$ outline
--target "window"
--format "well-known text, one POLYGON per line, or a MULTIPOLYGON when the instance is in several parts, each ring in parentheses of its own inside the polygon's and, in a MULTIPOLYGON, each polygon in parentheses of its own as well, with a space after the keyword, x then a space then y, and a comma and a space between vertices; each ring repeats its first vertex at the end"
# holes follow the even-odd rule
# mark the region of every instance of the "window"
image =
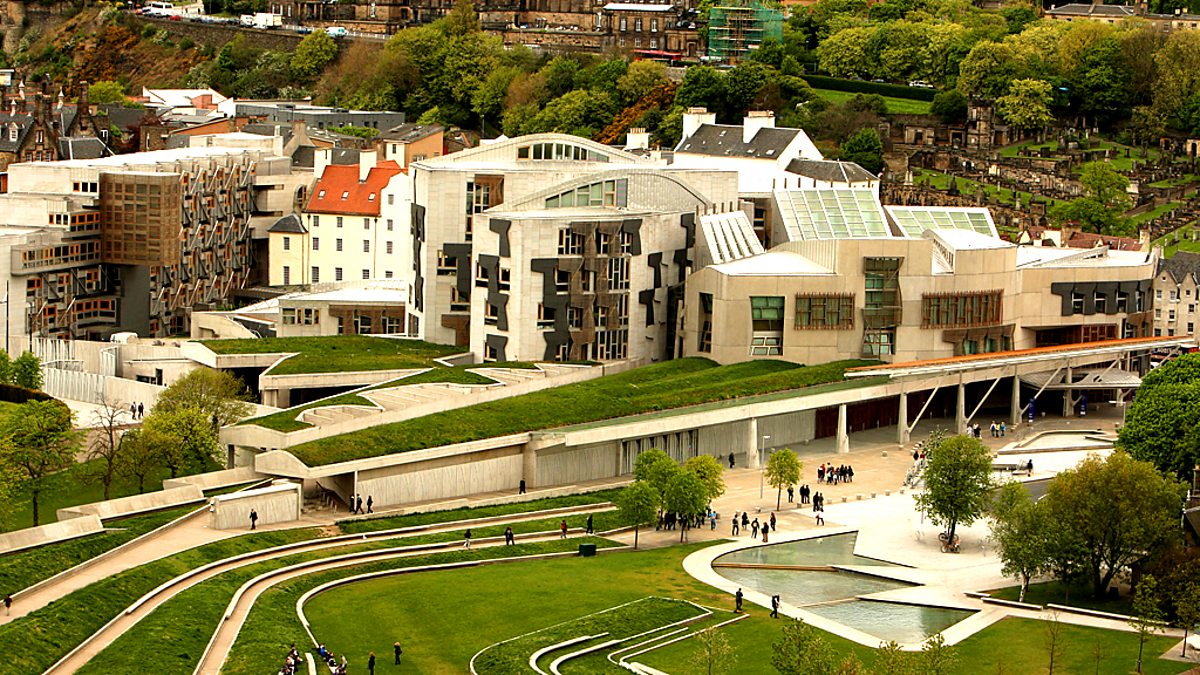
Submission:
POLYGON ((643 28, 643 20, 640 18, 635 19, 635 32, 642 32, 643 28))
POLYGON ((1107 295, 1100 293, 1096 293, 1093 299, 1095 311, 1097 313, 1107 313, 1107 295))
POLYGON ((370 219, 368 218, 364 218, 363 221, 364 230, 369 230, 370 228, 370 219))
POLYGON ((633 246, 633 232, 620 232, 620 253, 626 255, 631 255, 633 246))
POLYGON ((560 269, 555 269, 555 291, 558 293, 565 293, 569 291, 570 276, 570 272, 560 269))
POLYGON ((394 203, 394 195, 392 194, 388 194, 387 197, 387 201, 388 205, 393 205, 394 203))
POLYGON ((499 271, 498 290, 506 291, 511 289, 511 269, 500 266, 499 271))
POLYGON ((475 275, 476 286, 481 287, 487 287, 489 282, 490 276, 489 269, 481 264, 477 264, 476 267, 476 277, 475 275))
POLYGON ((16 124, 11 124, 9 128, 9 142, 15 142, 18 140, 19 128, 16 124))
POLYGON ((1190 334, 1189 335, 1194 333, 1194 323, 1192 322, 1188 322, 1187 325, 1187 334, 1190 334))
POLYGON ((611 237, 605 233, 597 232, 595 238, 596 251, 598 255, 607 256, 611 255, 611 237))
POLYGON ((362 272, 362 277, 360 277, 364 280, 369 280, 370 278, 370 270, 368 269, 363 269, 362 272))
POLYGON ((319 225, 319 216, 317 215, 312 215, 311 218, 311 223, 313 227, 318 227, 319 225))
POLYGON ((569 191, 547 198, 545 204, 547 208, 592 207, 598 206, 625 207, 628 203, 628 179, 617 179, 603 181, 581 186, 569 191))
POLYGON ((1071 296, 1072 308, 1072 314, 1082 314, 1084 311, 1084 296, 1080 293, 1072 292, 1071 296))
POLYGON ((284 325, 317 325, 319 322, 319 309, 313 308, 283 308, 281 312, 284 325))
POLYGON ((700 327, 698 339, 698 351, 704 353, 711 353, 712 349, 713 303, 713 295, 709 293, 699 293, 700 309, 700 314, 699 319, 700 327))
POLYGON ((318 199, 324 199, 326 192, 327 191, 323 189, 319 191, 318 195, 318 199))
POLYGON ((310 271, 311 283, 319 283, 320 281, 319 267, 313 266, 310 271))
POLYGON ((795 328, 803 330, 817 330, 832 329, 837 330, 852 329, 854 325, 854 294, 832 294, 830 295, 797 295, 795 299, 795 328))
POLYGON ((283 239, 283 250, 286 251, 290 250, 290 237, 284 236, 283 239))
POLYGON ((1162 316, 1162 312, 1161 308, 1157 308, 1153 311, 1155 311, 1155 319, 1157 320, 1161 320, 1162 316))
POLYGON ((546 307, 543 303, 539 303, 538 308, 538 313, 537 328, 544 329, 553 328, 556 317, 556 309, 546 307))
POLYGON ((612 258, 608 260, 608 287, 610 291, 615 290, 629 290, 630 286, 629 263, 629 258, 612 258))
MULTIPOLYGON (((627 24, 627 17, 622 16, 620 19, 619 30, 625 33, 628 29, 627 24)), ((16 127, 14 126, 12 130, 13 132, 13 140, 15 140, 16 127)))
POLYGON ((283 285, 290 285, 290 266, 283 266, 282 273, 283 285))
POLYGON ((341 198, 342 202, 348 200, 349 195, 349 191, 343 191, 341 198))
POLYGON ((582 308, 571 306, 568 309, 568 328, 576 330, 582 329, 583 321, 583 312, 582 308))
POLYGON ((464 312, 469 311, 469 297, 461 293, 456 287, 452 286, 451 289, 451 297, 450 312, 464 312))
POLYGON ((335 242, 335 247, 336 251, 343 251, 343 239, 339 238, 337 238, 335 242))
POLYGON ((362 241, 363 247, 363 252, 365 253, 369 253, 370 251, 370 241, 368 240, 364 240, 362 241))
POLYGON ((457 259, 453 256, 447 256, 443 250, 439 249, 437 252, 437 275, 442 276, 450 276, 456 274, 457 268, 457 259))
POLYGON ((315 237, 312 240, 312 250, 316 251, 319 250, 319 238, 315 237))
POLYGON ((580 146, 561 142, 549 142, 545 143, 536 143, 518 148, 518 160, 561 160, 603 162, 610 161, 607 156, 580 146))
POLYGON ((492 302, 485 302, 485 324, 493 326, 497 324, 498 318, 498 309, 492 302))
POLYGON ((393 219, 387 219, 386 222, 386 228, 388 232, 393 231, 394 227, 394 223, 393 219))
POLYGON ((343 226, 343 217, 341 216, 337 216, 336 219, 336 227, 338 228, 342 228, 343 226))
POLYGON ((658 20, 656 19, 651 19, 651 23, 650 24, 651 28, 651 32, 657 32, 658 30, 658 20))
POLYGON ((1169 293, 1169 298, 1170 302, 1175 303, 1173 302, 1178 302, 1178 290, 1170 290, 1169 293))
POLYGON ((388 240, 385 244, 385 250, 386 254, 392 254, 393 252, 393 242, 388 240))
POLYGON ((1168 311, 1168 321, 1174 322, 1176 319, 1176 312, 1173 308, 1168 311))
POLYGON ((922 327, 966 327, 998 324, 1002 319, 1002 290, 963 293, 927 294, 922 297, 922 327))
POLYGON ((374 202, 375 198, 375 193, 372 192, 368 194, 368 201, 370 202, 374 202))
POLYGON ((335 267, 335 281, 343 281, 343 268, 339 267, 335 267))
POLYGON ((1119 313, 1124 313, 1128 312, 1129 301, 1129 297, 1127 292, 1118 291, 1116 297, 1116 311, 1119 313))
POLYGON ((1156 299, 1158 300, 1162 300, 1163 298, 1163 293, 1161 289, 1158 289, 1155 291, 1156 295, 1156 299))
POLYGON ((472 216, 482 212, 491 206, 491 184, 471 181, 467 183, 466 190, 466 239, 470 242, 473 228, 472 216))
POLYGON ((595 288, 596 274, 594 271, 586 270, 582 270, 582 291, 586 293, 595 293, 595 288))
POLYGON ((751 296, 751 305, 752 332, 751 355, 782 355, 783 333, 784 298, 780 296, 751 296))
POLYGON ((597 330, 596 335, 597 358, 604 360, 614 360, 626 358, 627 352, 628 330, 620 329, 618 330, 597 330))
POLYGON ((558 255, 581 255, 584 244, 584 237, 582 234, 573 232, 568 228, 559 229, 558 255))
POLYGON ((864 334, 864 352, 869 355, 878 356, 894 354, 894 331, 872 331, 864 334))

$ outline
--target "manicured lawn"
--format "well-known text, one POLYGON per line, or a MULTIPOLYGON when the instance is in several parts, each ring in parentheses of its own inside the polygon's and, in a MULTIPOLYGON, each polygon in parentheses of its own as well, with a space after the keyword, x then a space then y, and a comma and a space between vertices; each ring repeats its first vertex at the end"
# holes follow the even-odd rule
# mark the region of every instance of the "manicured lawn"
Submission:
POLYGON ((755 361, 723 366, 706 359, 686 358, 651 365, 626 372, 391 424, 381 425, 296 446, 290 451, 307 464, 313 466, 531 431, 633 415, 841 381, 846 368, 869 364, 871 362, 852 360, 807 367, 783 361, 755 361))
MULTIPOLYGON (((887 106, 887 111, 892 114, 928 115, 931 110, 931 101, 926 101, 884 96, 887 106)), ((821 97, 833 103, 843 103, 861 94, 854 92, 823 89, 815 89, 816 93, 821 97)))
POLYGON ((384 370, 433 367, 433 359, 463 353, 464 348, 412 340, 353 335, 322 337, 299 337, 221 340, 204 340, 199 342, 218 354, 248 354, 297 353, 274 368, 269 372, 276 375, 384 370))
MULTIPOLYGON (((1081 584, 1072 584, 1068 589, 1059 581, 1031 583, 1026 595, 1025 602, 1038 605, 1057 604, 1122 614, 1130 614, 1132 610, 1131 599, 1125 595, 1115 600, 1103 599, 1098 600, 1093 597, 1091 588, 1081 584)), ((1019 596, 1019 586, 1012 586, 988 592, 994 597, 1009 600, 1017 600, 1019 596)))
MULTIPOLYGON (((525 502, 475 507, 467 507, 426 513, 343 521, 338 524, 342 532, 348 534, 357 534, 424 524, 434 524, 467 519, 474 519, 601 503, 615 499, 620 489, 609 489, 573 495, 546 498, 525 502)), ((570 525, 574 525, 584 517, 567 518, 570 525)))

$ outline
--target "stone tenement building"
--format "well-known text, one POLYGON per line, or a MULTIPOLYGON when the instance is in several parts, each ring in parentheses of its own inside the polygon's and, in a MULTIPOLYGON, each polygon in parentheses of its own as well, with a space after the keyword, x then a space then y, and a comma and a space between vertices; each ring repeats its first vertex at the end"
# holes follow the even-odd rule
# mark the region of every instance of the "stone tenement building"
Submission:
POLYGON ((54 95, 54 87, 49 81, 27 85, 24 81, 12 82, 13 71, 0 71, 0 90, 0 172, 15 162, 50 161, 67 158, 96 158, 112 154, 105 143, 108 139, 108 128, 97 128, 88 100, 88 82, 80 82, 78 89, 78 103, 68 103, 66 93, 61 87, 54 95))

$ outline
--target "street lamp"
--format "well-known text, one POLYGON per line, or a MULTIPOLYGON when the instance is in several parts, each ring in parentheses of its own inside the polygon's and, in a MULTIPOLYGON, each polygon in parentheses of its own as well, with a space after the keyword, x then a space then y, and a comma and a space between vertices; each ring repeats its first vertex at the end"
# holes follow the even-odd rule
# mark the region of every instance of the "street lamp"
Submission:
POLYGON ((761 466, 761 462, 764 460, 763 455, 765 452, 767 441, 772 437, 769 435, 763 435, 762 438, 759 452, 760 456, 760 499, 762 499, 764 495, 765 467, 761 466))

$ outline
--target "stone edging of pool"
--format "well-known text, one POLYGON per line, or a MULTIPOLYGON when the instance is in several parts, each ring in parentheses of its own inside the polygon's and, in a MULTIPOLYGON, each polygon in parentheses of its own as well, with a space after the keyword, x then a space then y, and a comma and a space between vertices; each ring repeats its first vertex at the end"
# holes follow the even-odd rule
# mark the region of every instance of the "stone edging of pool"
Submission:
MULTIPOLYGON (((740 586, 746 601, 765 608, 770 608, 771 600, 769 595, 738 584, 722 576, 714 570, 712 563, 720 557, 733 552, 747 549, 821 538, 859 533, 859 528, 834 526, 826 529, 783 535, 769 544, 762 544, 756 541, 732 540, 696 551, 685 558, 683 564, 685 571, 698 580, 732 595, 740 586)), ((963 595, 960 603, 941 602, 936 604, 886 598, 897 591, 884 591, 857 596, 857 598, 912 606, 971 611, 971 615, 945 629, 942 634, 948 644, 956 643, 1009 615, 1035 615, 1035 612, 1022 612, 984 603, 963 595)), ((783 601, 780 607, 780 614, 801 620, 812 626, 869 647, 878 648, 882 642, 878 637, 783 601)), ((880 567, 865 572, 857 565, 831 564, 833 569, 873 576, 921 586, 926 585, 914 578, 919 569, 899 564, 895 568, 880 567)), ((901 648, 907 651, 919 651, 923 643, 901 643, 901 648)), ((892 563, 875 557, 882 562, 892 563)))

